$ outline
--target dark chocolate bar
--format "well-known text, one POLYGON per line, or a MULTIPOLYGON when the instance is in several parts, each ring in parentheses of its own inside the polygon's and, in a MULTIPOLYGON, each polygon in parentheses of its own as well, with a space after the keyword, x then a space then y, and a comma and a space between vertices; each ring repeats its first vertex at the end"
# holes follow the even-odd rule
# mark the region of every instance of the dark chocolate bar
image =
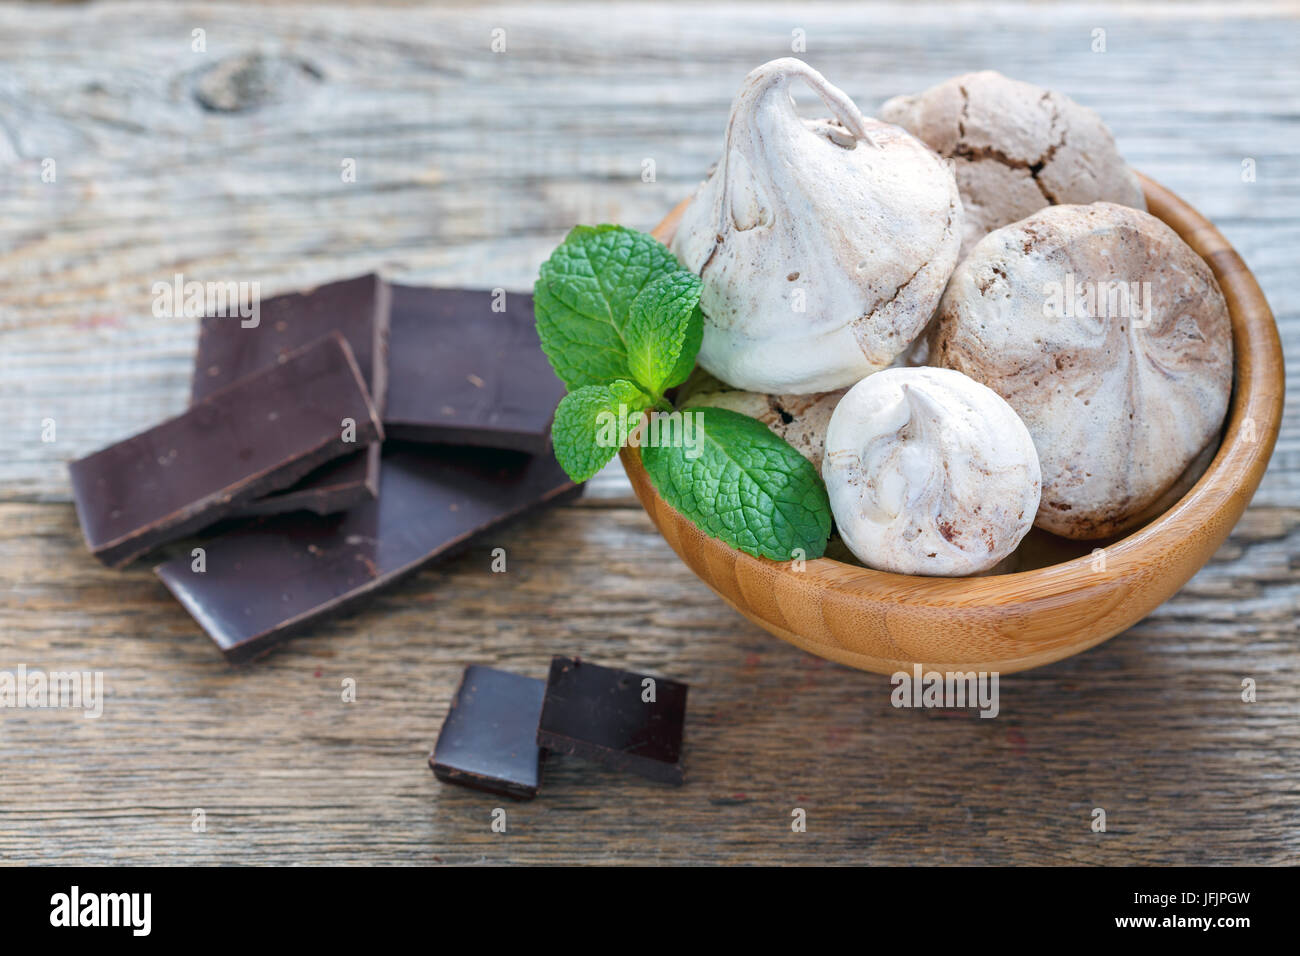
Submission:
POLYGON ((351 352, 342 337, 335 333, 287 357, 285 361, 209 395, 180 415, 124 441, 69 464, 72 489, 85 538, 92 552, 108 565, 120 566, 166 542, 192 533, 234 513, 241 502, 290 485, 325 461, 382 438, 382 430, 351 352), (355 428, 344 428, 349 418, 355 428))
MULTIPOLYGON (((376 274, 325 284, 307 291, 276 296, 261 303, 257 326, 244 328, 239 318, 207 317, 201 321, 192 387, 192 401, 199 401, 214 391, 282 360, 285 355, 333 330, 341 333, 350 345, 375 407, 383 414, 387 387, 387 347, 390 291, 376 274)), ((377 444, 363 451, 325 464, 292 487, 245 503, 237 510, 240 515, 275 514, 296 510, 330 514, 374 498, 378 491, 381 448, 377 444)))
POLYGON ((389 443, 385 450, 379 498, 340 514, 327 516, 287 515, 262 519, 204 542, 204 571, 196 571, 188 554, 157 566, 156 573, 233 663, 255 658, 310 621, 348 605, 432 559, 451 555, 479 534, 540 505, 580 492, 550 455, 531 457, 512 452, 389 443))
POLYGON ((384 416, 385 428, 391 437, 414 441, 504 448, 539 454, 549 449, 551 417, 566 391, 542 352, 533 317, 532 296, 525 293, 496 294, 485 291, 467 291, 396 285, 392 286, 390 389, 384 416), (496 302, 504 304, 504 311, 492 311, 496 302))
POLYGON ((542 748, 595 760, 616 769, 633 772, 657 781, 678 784, 685 782, 681 756, 688 685, 667 679, 654 677, 654 701, 644 700, 646 676, 558 656, 552 660, 536 741, 542 748))
POLYGON ((545 688, 545 681, 482 666, 472 665, 466 668, 456 695, 429 760, 433 772, 440 780, 521 800, 534 799, 539 789, 544 752, 535 741, 545 688))

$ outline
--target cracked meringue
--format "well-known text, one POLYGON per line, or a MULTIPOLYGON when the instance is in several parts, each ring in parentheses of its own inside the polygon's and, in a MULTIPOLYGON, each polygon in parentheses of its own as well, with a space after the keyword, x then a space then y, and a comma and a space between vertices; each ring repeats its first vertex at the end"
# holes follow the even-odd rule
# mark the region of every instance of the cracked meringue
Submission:
POLYGON ((820 474, 827 427, 834 409, 847 390, 843 389, 825 393, 774 395, 756 393, 731 388, 710 375, 697 371, 678 393, 678 407, 684 410, 697 407, 714 407, 732 410, 761 421, 775 434, 787 442, 812 463, 820 474))
POLYGON ((1145 210, 1145 200, 1136 176, 1120 156, 1112 136, 1097 113, 1056 92, 1008 78, 993 70, 955 77, 916 95, 895 97, 881 106, 880 117, 914 134, 943 156, 953 161, 964 212, 963 258, 987 232, 1022 219, 1047 205, 1109 201, 1145 210))
POLYGON ((671 247, 682 263, 701 276, 705 330, 698 363, 728 384, 747 391, 775 394, 826 392, 842 388, 887 365, 910 344, 931 317, 956 262, 963 218, 956 184, 949 166, 917 139, 897 127, 864 117, 850 99, 801 60, 783 57, 750 72, 733 104, 720 160, 684 212, 671 247), (834 118, 808 122, 797 115, 790 91, 794 80, 801 80, 822 98, 834 118))
POLYGON ((1131 528, 1218 435, 1227 409, 1232 380, 1233 351, 1229 316, 1223 295, 1208 265, 1167 225, 1147 213, 1112 203, 1053 206, 984 237, 954 273, 931 331, 930 360, 987 384, 1013 407, 1030 429, 1041 461, 1044 491, 1035 524, 1056 534, 1079 540, 1105 537, 1131 528))
POLYGON ((822 470, 839 534, 849 549, 869 567, 904 574, 963 576, 988 570, 1008 556, 1031 528, 1040 497, 1040 464, 1028 430, 1012 408, 991 390, 954 370, 927 368, 892 368, 869 376, 850 389, 834 410, 826 436, 826 450, 822 470))

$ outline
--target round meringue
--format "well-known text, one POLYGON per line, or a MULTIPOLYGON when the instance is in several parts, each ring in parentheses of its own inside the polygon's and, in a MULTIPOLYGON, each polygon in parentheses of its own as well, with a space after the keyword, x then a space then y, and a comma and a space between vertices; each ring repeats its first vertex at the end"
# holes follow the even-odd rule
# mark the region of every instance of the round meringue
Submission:
POLYGON ((956 371, 926 367, 889 369, 867 377, 849 390, 831 415, 822 470, 839 534, 849 549, 867 566, 896 573, 938 576, 972 575, 992 568, 1009 555, 1032 526, 1041 488, 1039 462, 1030 434, 1011 407, 991 390, 956 371))
POLYGON ((953 275, 931 332, 930 355, 935 364, 961 371, 992 388, 1016 410, 1033 436, 1042 466, 1043 492, 1036 525, 1068 538, 1093 539, 1122 532, 1150 514, 1146 511, 1215 438, 1226 414, 1232 381, 1233 351, 1229 316, 1222 293, 1209 267, 1169 226, 1145 212, 1110 203, 1048 207, 1022 221, 995 231, 979 242, 953 275))
POLYGON ((956 262, 961 230, 961 206, 951 169, 920 141, 897 127, 865 118, 844 93, 798 59, 783 57, 749 73, 731 109, 722 157, 684 212, 670 247, 682 263, 701 276, 705 329, 698 363, 723 381, 745 391, 775 394, 807 394, 840 389, 887 365, 910 344, 931 317, 956 262), (790 88, 796 78, 805 81, 833 113, 833 119, 806 121, 796 114, 790 88))
POLYGON ((986 233, 1021 219, 1048 205, 1110 201, 1145 210, 1145 200, 1137 178, 1118 152, 1113 137, 1097 113, 1056 92, 1008 78, 993 70, 957 76, 916 95, 895 97, 881 106, 880 118, 903 127, 953 163, 964 211, 963 258, 986 233))

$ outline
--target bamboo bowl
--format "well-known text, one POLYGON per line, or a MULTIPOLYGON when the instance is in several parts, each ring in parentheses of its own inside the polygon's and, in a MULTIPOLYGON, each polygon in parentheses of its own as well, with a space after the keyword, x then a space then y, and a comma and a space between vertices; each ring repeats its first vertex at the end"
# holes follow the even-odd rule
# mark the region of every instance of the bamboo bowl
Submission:
MULTIPOLYGON (((806 561, 804 568, 750 556, 704 534, 659 497, 643 468, 638 448, 622 448, 621 459, 639 500, 667 542, 690 569, 728 604, 765 630, 813 654, 860 669, 887 674, 921 665, 927 669, 1013 672, 1054 662, 1092 647, 1134 625, 1180 589, 1207 562, 1229 534, 1258 488, 1278 434, 1284 397, 1283 357, 1275 321, 1259 286, 1241 258, 1209 221, 1171 192, 1142 176, 1149 211, 1167 223, 1209 264, 1223 290, 1231 316, 1235 354, 1234 389, 1220 448, 1206 472, 1185 496, 1152 522, 1113 542, 1088 542, 1082 556, 1019 573, 969 578, 920 577, 881 572, 827 558, 806 561), (1091 549, 1104 544, 1103 559, 1091 549)), ((656 238, 669 243, 685 206, 683 202, 653 231, 656 238)))

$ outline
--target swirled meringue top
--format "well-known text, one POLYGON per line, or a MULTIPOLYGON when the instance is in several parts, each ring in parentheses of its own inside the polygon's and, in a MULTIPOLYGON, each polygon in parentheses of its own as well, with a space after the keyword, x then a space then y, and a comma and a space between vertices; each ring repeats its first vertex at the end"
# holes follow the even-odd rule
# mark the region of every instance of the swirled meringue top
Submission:
POLYGON ((924 367, 888 369, 867 377, 850 389, 836 407, 827 432, 823 472, 839 533, 850 550, 869 567, 898 573, 939 576, 964 576, 987 570, 1011 553, 1033 524, 1041 487, 1039 463, 1029 432, 1010 406, 994 392, 956 371, 924 367))
POLYGON ((930 360, 981 381, 1007 400, 1031 430, 1043 470, 1043 495, 1036 524, 1050 532, 1076 539, 1094 539, 1124 531, 1139 521, 1221 429, 1231 391, 1233 351, 1228 307, 1210 268, 1169 226, 1145 212, 1110 203, 1052 206, 982 239, 954 273, 931 333, 930 360))

